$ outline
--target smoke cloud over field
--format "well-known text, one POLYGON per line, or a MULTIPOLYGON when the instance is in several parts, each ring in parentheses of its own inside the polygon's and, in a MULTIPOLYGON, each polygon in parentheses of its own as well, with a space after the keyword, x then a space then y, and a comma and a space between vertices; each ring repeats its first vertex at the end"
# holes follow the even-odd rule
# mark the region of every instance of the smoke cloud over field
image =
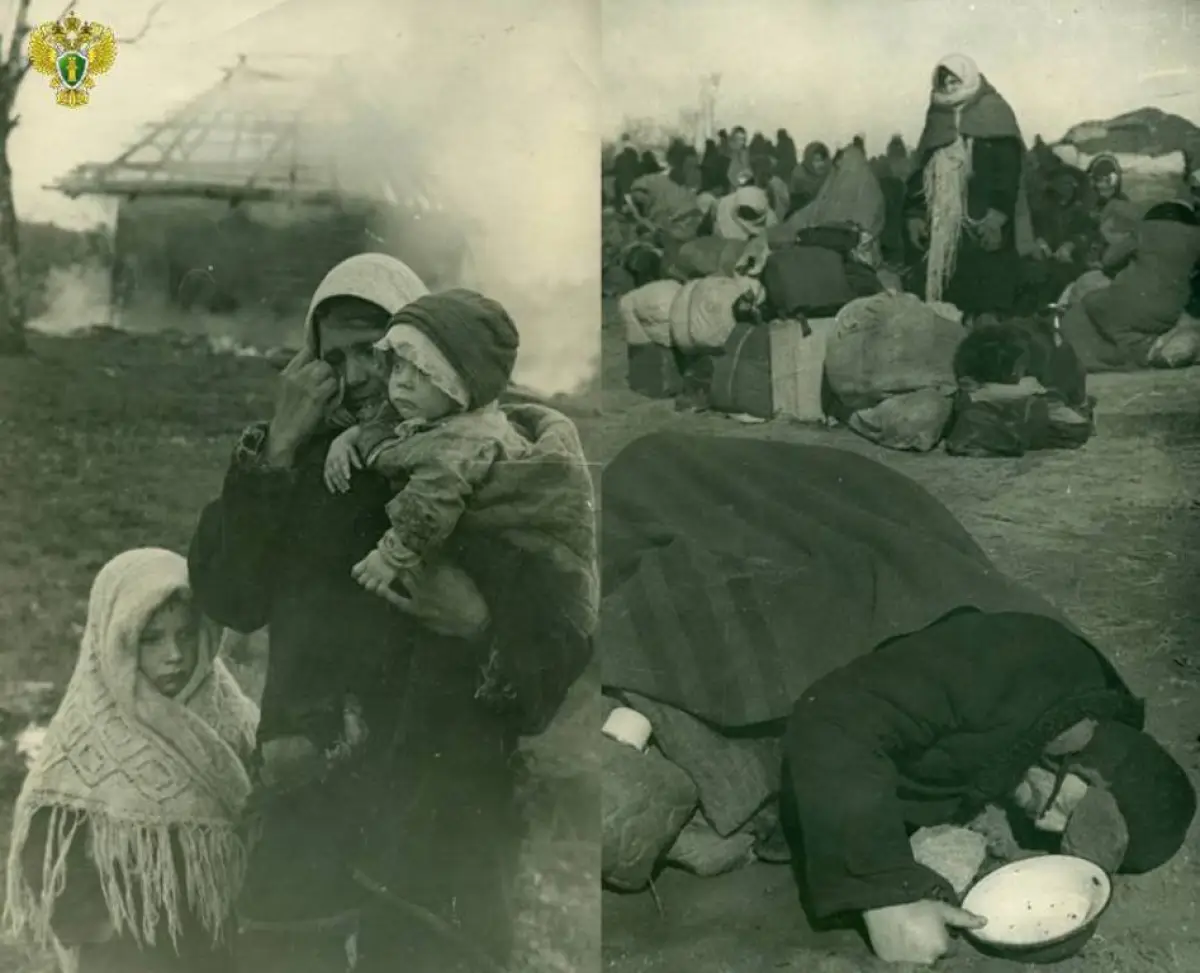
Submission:
MULTIPOLYGON (((91 200, 70 205, 39 190, 42 184, 82 161, 106 161, 121 153, 144 130, 217 81, 240 55, 286 76, 280 108, 301 109, 305 157, 321 164, 332 160, 345 187, 403 205, 417 193, 431 205, 427 234, 408 225, 404 246, 444 247, 448 226, 462 226, 471 251, 465 282, 505 302, 523 334, 517 379, 542 393, 571 392, 592 378, 599 361, 599 282, 598 141, 599 7, 586 0, 517 0, 498 5, 487 0, 354 0, 334 10, 325 0, 291 0, 271 5, 233 0, 214 0, 202 17, 170 0, 146 39, 121 51, 120 62, 96 87, 91 106, 65 113, 34 80, 21 95, 23 122, 15 155, 21 217, 79 224, 112 218, 91 200)), ((139 0, 113 26, 119 37, 137 29, 150 2, 139 0)), ((251 87, 236 107, 259 113, 251 87)))

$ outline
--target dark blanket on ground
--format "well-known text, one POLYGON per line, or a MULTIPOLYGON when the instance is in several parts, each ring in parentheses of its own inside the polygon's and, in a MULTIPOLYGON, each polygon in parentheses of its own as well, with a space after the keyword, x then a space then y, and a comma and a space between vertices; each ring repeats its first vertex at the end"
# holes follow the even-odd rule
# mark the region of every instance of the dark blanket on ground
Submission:
POLYGON ((644 437, 624 449, 606 470, 602 482, 603 598, 598 638, 604 686, 656 699, 727 729, 785 718, 801 693, 822 675, 896 636, 919 630, 958 608, 972 607, 988 612, 1020 611, 1062 618, 1047 602, 1001 574, 950 511, 915 482, 877 462, 844 450, 740 439, 661 433, 644 437))

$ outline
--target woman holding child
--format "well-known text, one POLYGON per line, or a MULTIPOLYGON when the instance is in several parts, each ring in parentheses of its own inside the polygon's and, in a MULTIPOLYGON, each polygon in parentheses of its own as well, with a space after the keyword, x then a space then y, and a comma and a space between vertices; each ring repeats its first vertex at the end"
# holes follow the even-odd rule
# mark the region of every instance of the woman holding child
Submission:
POLYGON ((323 279, 310 304, 306 348, 283 373, 273 418, 244 431, 218 498, 203 511, 188 557, 198 605, 223 625, 245 633, 269 626, 270 657, 257 742, 262 776, 277 796, 268 798, 240 909, 254 931, 241 941, 245 965, 264 971, 344 971, 348 941, 353 944, 359 971, 474 971, 504 968, 512 941, 511 889, 522 831, 514 805, 516 738, 543 730, 589 658, 597 597, 592 484, 572 422, 543 407, 499 405, 517 350, 517 329, 501 306, 469 291, 430 295, 406 265, 382 254, 363 254, 339 264, 323 279))

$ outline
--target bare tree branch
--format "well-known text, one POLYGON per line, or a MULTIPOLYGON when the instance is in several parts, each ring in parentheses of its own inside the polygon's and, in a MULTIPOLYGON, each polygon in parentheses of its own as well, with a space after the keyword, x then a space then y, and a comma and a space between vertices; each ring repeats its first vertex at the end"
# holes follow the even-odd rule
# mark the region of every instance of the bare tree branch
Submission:
POLYGON ((127 38, 123 37, 119 39, 120 44, 125 45, 135 44, 143 38, 151 28, 157 16, 166 4, 168 0, 158 0, 151 8, 148 12, 144 23, 141 29, 135 34, 127 38))
POLYGON ((18 0, 17 8, 14 22, 13 34, 10 41, 6 59, 3 67, 6 80, 14 81, 18 80, 15 76, 15 69, 23 61, 22 50, 25 39, 30 32, 29 13, 32 0, 18 0))

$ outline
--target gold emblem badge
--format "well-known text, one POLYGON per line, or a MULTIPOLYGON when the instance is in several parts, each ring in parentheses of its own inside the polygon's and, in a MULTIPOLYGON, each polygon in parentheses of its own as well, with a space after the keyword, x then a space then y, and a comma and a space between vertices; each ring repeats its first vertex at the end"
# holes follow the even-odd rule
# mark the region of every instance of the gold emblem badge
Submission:
POLYGON ((95 86, 95 78, 109 71, 116 59, 117 41, 112 29, 99 23, 82 21, 72 13, 55 22, 43 23, 31 32, 29 43, 29 61, 32 68, 50 78, 50 87, 55 91, 57 104, 74 109, 89 103, 89 91, 95 86))

